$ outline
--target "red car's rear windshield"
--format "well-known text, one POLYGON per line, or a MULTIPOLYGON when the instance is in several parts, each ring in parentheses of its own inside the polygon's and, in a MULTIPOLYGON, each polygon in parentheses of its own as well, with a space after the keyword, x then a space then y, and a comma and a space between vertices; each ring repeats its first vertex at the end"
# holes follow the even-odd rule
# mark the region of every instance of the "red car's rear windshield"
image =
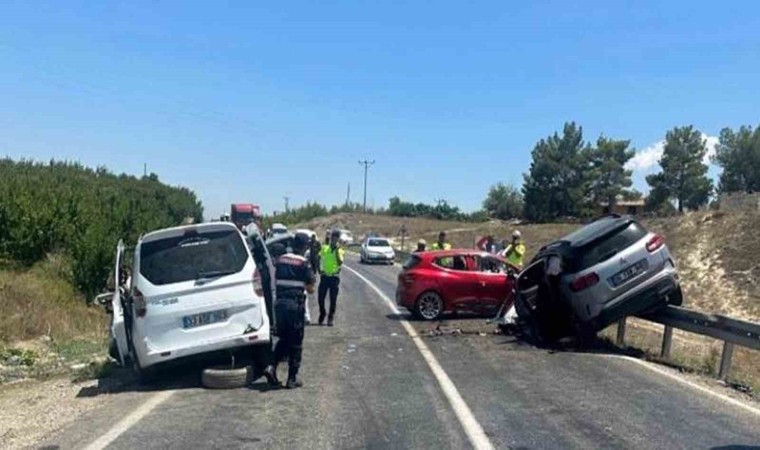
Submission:
POLYGON ((403 266, 403 270, 407 270, 411 269, 416 266, 421 262, 421 258, 415 255, 411 255, 406 261, 403 266))

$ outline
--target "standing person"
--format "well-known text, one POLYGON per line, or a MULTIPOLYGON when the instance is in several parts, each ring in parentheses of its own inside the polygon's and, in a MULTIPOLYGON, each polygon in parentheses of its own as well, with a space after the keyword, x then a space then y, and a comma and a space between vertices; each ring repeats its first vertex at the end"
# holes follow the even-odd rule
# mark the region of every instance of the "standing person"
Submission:
POLYGON ((488 235, 483 237, 476 243, 476 247, 481 250, 490 253, 496 253, 496 244, 493 235, 488 235))
POLYGON ((275 347, 274 354, 275 359, 274 372, 276 381, 276 365, 288 357, 288 375, 286 387, 290 389, 301 387, 303 382, 297 377, 300 368, 304 335, 304 311, 306 294, 314 291, 315 277, 309 261, 303 256, 308 247, 308 239, 305 235, 297 234, 293 241, 293 252, 284 254, 278 258, 275 266, 276 292, 275 312, 277 319, 279 339, 275 347))
POLYGON ((420 239, 417 243, 417 247, 415 251, 415 253, 420 252, 425 252, 426 250, 426 242, 424 239, 420 239))
MULTIPOLYGON (((319 254, 321 250, 321 245, 317 238, 316 233, 311 235, 309 242, 309 249, 307 253, 307 258, 310 264, 316 280, 320 265, 320 259, 319 254)), ((312 292, 306 297, 305 312, 305 320, 307 325, 311 325, 311 319, 309 307, 309 299, 314 296, 312 292)))
POLYGON ((521 234, 519 230, 515 230, 512 234, 512 242, 500 253, 509 263, 518 268, 523 269, 523 258, 526 248, 521 239, 521 234))
POLYGON ((445 231, 441 231, 438 236, 438 240, 431 246, 431 250, 449 250, 452 248, 450 243, 447 242, 446 239, 447 236, 445 231))
POLYGON ((340 232, 337 230, 333 230, 330 235, 330 240, 323 245, 319 254, 320 258, 320 282, 318 292, 318 299, 320 311, 319 324, 322 325, 326 315, 325 302, 325 298, 329 291, 330 299, 330 308, 328 318, 328 326, 333 326, 335 313, 336 311, 340 280, 339 276, 341 267, 343 263, 345 251, 340 246, 340 232))

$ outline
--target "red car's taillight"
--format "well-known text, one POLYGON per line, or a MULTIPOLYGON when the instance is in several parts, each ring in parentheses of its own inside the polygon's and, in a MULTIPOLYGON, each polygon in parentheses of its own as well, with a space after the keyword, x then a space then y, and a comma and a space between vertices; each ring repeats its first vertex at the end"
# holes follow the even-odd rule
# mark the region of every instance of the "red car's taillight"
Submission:
POLYGON ((254 293, 258 296, 260 297, 264 295, 261 276, 259 271, 258 268, 256 268, 253 275, 253 285, 254 293))
POLYGON ((593 272, 577 278, 570 284, 571 290, 575 292, 581 291, 593 286, 599 282, 599 275, 593 272))
POLYGON ((647 242, 646 247, 649 252, 653 252, 661 248, 665 244, 665 240, 663 236, 656 234, 647 242))
POLYGON ((145 299, 142 293, 135 287, 132 292, 132 299, 134 307, 135 315, 141 318, 146 316, 147 312, 147 304, 145 299))

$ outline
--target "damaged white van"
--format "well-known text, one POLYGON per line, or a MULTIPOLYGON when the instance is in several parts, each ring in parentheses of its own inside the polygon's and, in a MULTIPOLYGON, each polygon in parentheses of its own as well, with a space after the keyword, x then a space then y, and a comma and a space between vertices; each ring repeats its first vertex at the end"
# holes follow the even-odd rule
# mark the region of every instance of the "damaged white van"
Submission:
POLYGON ((141 237, 134 250, 131 277, 122 268, 124 253, 123 244, 118 246, 115 278, 118 282, 111 304, 113 315, 111 326, 112 344, 111 354, 123 364, 131 364, 141 379, 146 379, 157 365, 196 355, 219 352, 238 352, 254 357, 254 364, 260 361, 261 350, 270 343, 270 324, 265 305, 264 289, 272 286, 262 286, 259 271, 242 234, 230 223, 218 222, 185 226, 154 231, 141 237))

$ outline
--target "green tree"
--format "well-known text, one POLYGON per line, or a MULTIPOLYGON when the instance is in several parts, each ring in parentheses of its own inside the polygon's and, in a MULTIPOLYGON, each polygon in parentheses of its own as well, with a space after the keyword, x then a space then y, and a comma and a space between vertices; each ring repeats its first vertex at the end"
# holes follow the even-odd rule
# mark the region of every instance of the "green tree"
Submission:
POLYGON ((718 190, 722 192, 734 192, 738 191, 751 192, 760 192, 760 127, 754 129, 750 126, 742 126, 736 132, 729 128, 725 128, 721 131, 713 162, 724 169, 720 176, 718 190))
POLYGON ((523 193, 524 197, 524 215, 526 219, 534 221, 548 221, 567 216, 582 216, 588 214, 588 171, 587 156, 588 146, 583 140, 582 129, 573 122, 564 124, 562 136, 557 133, 539 141, 532 151, 532 162, 528 173, 524 175, 523 193))
POLYGON ((663 155, 659 162, 662 169, 660 173, 647 176, 646 180, 655 196, 650 203, 650 207, 657 207, 656 203, 671 200, 675 201, 679 213, 686 209, 696 209, 708 203, 712 188, 712 182, 707 176, 708 166, 702 162, 707 151, 706 142, 701 133, 692 126, 686 127, 677 127, 667 132, 664 147, 663 155))
POLYGON ((596 147, 589 149, 586 153, 588 159, 590 180, 590 196, 594 203, 606 202, 612 207, 620 196, 625 197, 628 193, 628 189, 632 184, 631 176, 633 172, 625 169, 625 164, 634 156, 635 151, 629 148, 630 140, 614 140, 602 136, 597 140, 596 147))
POLYGON ((490 188, 486 198, 483 202, 483 209, 487 212, 490 217, 494 217, 503 220, 522 217, 523 207, 524 207, 522 194, 518 189, 511 185, 506 185, 503 183, 498 183, 490 188))

